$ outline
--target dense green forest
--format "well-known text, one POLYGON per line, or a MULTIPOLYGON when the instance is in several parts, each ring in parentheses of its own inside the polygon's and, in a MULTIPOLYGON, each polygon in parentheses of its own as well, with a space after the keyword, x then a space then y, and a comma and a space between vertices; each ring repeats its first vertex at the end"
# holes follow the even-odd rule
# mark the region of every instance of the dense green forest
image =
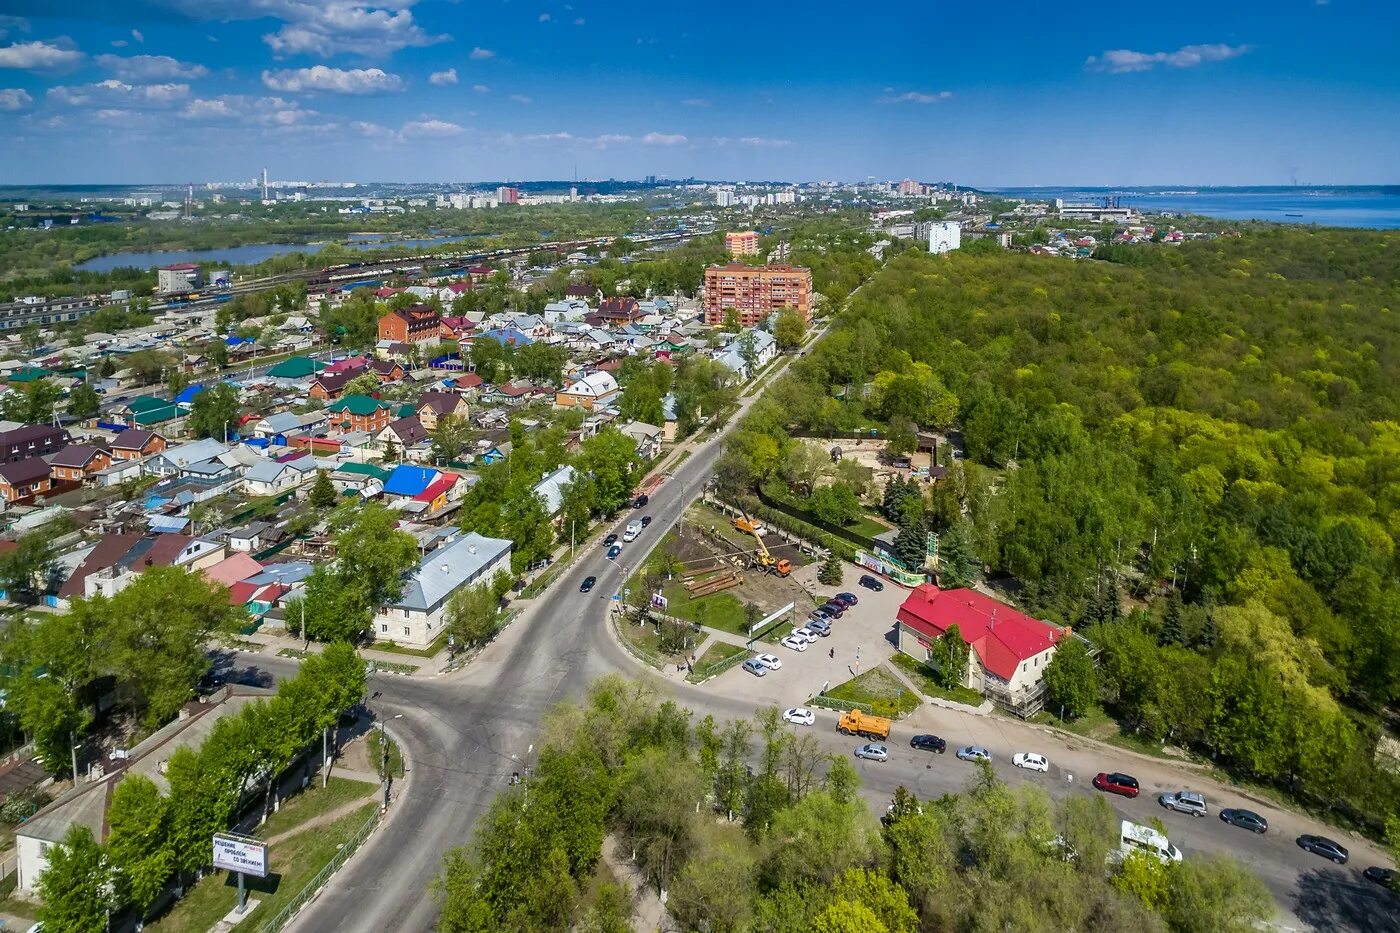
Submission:
POLYGON ((605 834, 613 834, 625 859, 630 851, 653 891, 665 890, 667 911, 680 929, 716 933, 902 933, 1000 930, 1041 931, 1128 929, 1244 933, 1273 915, 1270 895, 1248 870, 1226 858, 1201 857, 1168 867, 1138 854, 1106 873, 1105 861, 1117 848, 1118 820, 1102 796, 1053 801, 1039 788, 1012 789, 995 778, 989 765, 978 768, 964 793, 921 802, 900 788, 882 828, 858 794, 858 777, 848 758, 822 754, 813 736, 785 729, 777 708, 760 711, 755 721, 691 721, 691 713, 657 696, 650 687, 611 676, 593 683, 583 704, 555 708, 544 724, 540 758, 532 777, 495 799, 471 845, 448 853, 434 891, 443 909, 436 929, 448 933, 579 930, 600 933, 631 930, 632 906, 600 862, 605 834))
POLYGON ((1043 617, 1082 627, 1100 647, 1098 697, 1125 727, 1153 740, 1197 748, 1250 778, 1274 782, 1375 832, 1400 811, 1400 779, 1375 762, 1376 742, 1400 692, 1400 602, 1396 550, 1400 519, 1400 233, 1277 229, 1180 246, 1118 249, 1105 261, 1069 262, 1020 254, 904 254, 858 292, 827 338, 753 409, 720 465, 720 480, 732 492, 794 481, 801 461, 789 429, 837 432, 875 424, 903 438, 912 426, 949 431, 965 445, 966 461, 896 518, 917 543, 926 527, 943 535, 945 567, 959 577, 981 564, 1011 596, 1043 617))

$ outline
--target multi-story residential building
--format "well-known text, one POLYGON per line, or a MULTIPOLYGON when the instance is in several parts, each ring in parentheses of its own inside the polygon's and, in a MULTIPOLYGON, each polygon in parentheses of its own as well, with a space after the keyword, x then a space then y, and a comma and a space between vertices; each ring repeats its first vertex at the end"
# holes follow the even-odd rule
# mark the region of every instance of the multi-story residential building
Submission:
POLYGON ((520 194, 519 189, 509 186, 502 186, 497 188, 497 201, 501 204, 518 204, 520 200, 520 194))
POLYGON ((426 555, 418 568, 405 582, 400 599, 382 608, 374 619, 377 639, 418 647, 428 646, 441 633, 446 605, 452 595, 465 587, 489 583, 498 571, 510 571, 512 542, 505 539, 488 538, 472 532, 442 546, 426 555))
POLYGON ((363 395, 349 395, 329 406, 326 411, 330 417, 330 425, 337 428, 343 433, 358 431, 375 434, 383 430, 390 422, 393 408, 389 403, 363 395))
POLYGON ((726 311, 733 309, 738 312, 740 324, 746 327, 755 326, 776 310, 786 307, 794 308, 805 321, 810 321, 811 311, 812 274, 810 268, 787 265, 770 265, 757 267, 734 263, 728 265, 708 267, 705 273, 705 316, 707 325, 716 326, 724 323, 726 311))
POLYGON ((380 318, 378 328, 379 340, 389 340, 407 344, 429 343, 439 343, 441 331, 441 317, 433 307, 423 304, 392 311, 380 318))
POLYGON ((0 433, 0 462, 16 462, 32 458, 43 457, 61 450, 71 443, 71 437, 66 429, 45 425, 28 425, 0 433))
POLYGON ((755 231, 743 231, 725 233, 725 248, 733 258, 748 255, 757 255, 759 251, 759 234, 755 231))
POLYGON ((960 248, 961 230, 960 226, 957 222, 949 221, 936 221, 928 223, 928 236, 929 252, 937 254, 944 253, 960 248))

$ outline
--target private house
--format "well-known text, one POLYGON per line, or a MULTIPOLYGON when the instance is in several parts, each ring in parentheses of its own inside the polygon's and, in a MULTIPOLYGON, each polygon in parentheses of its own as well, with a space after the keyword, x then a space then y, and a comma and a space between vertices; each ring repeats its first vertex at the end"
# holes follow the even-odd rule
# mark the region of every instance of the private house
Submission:
POLYGON ((400 464, 394 468, 385 481, 383 492, 387 500, 410 499, 423 493, 438 477, 438 471, 432 468, 405 464, 400 464))
POLYGON ((392 311, 380 318, 378 325, 378 333, 380 341, 387 340, 411 345, 420 344, 435 344, 440 341, 441 329, 441 317, 435 309, 425 303, 392 311))
MULTIPOLYGON (((236 555, 240 553, 247 554, 261 550, 263 546, 263 537, 270 527, 267 522, 254 522, 230 533, 228 540, 228 546, 236 555)), ((245 574, 236 579, 240 580, 251 574, 245 574)), ((224 563, 235 558, 230 557, 224 563)), ((237 580, 225 583, 229 585, 237 580)), ((257 569, 262 569, 260 564, 257 569)))
POLYGON ((577 407, 589 411, 606 406, 620 394, 620 389, 616 380, 611 374, 604 372, 594 372, 582 377, 556 393, 555 406, 561 408, 577 407))
POLYGON ((68 482, 85 482, 95 474, 109 467, 112 462, 112 456, 105 447, 92 444, 71 444, 63 449, 44 458, 49 465, 52 479, 57 483, 68 482))
POLYGON ((603 300, 594 315, 602 321, 615 325, 623 325, 636 322, 643 316, 643 312, 637 299, 629 297, 611 297, 603 300))
POLYGON ((327 371, 319 374, 313 378, 307 390, 307 397, 324 401, 331 401, 340 397, 347 383, 359 375, 368 371, 367 367, 362 366, 357 369, 347 369, 334 372, 327 371))
POLYGON ((480 340, 485 339, 494 340, 505 347, 521 347, 531 345, 535 341, 527 334, 515 328, 509 327, 499 327, 486 330, 476 336, 473 340, 480 340))
POLYGON ((533 488, 532 492, 543 500, 547 514, 554 520, 560 514, 563 504, 563 492, 574 480, 576 472, 572 466, 564 465, 547 475, 537 484, 533 488))
POLYGON ((244 489, 249 496, 275 496, 297 487, 315 477, 315 462, 312 456, 302 456, 287 461, 263 460, 250 467, 243 475, 242 480, 244 489))
POLYGON ((507 459, 512 449, 512 442, 506 441, 490 448, 481 455, 482 462, 488 465, 499 463, 507 459))
POLYGON ((663 428, 638 421, 631 421, 619 426, 619 432, 632 439, 636 445, 639 456, 644 460, 650 460, 654 458, 660 453, 663 436, 663 428))
POLYGON ((387 451, 391 443, 403 459, 418 460, 426 456, 430 444, 427 431, 418 416, 412 415, 392 421, 376 435, 375 441, 381 451, 387 451))
POLYGON ((166 439, 158 433, 149 430, 129 429, 118 433, 111 443, 111 456, 114 461, 136 460, 163 452, 167 445, 166 439))
POLYGON ((324 362, 303 356, 295 356, 278 363, 271 367, 266 374, 268 378, 290 382, 305 380, 326 369, 328 364, 324 362))
POLYGON ((343 433, 357 431, 375 435, 388 425, 392 417, 393 407, 387 403, 364 395, 349 395, 330 405, 326 410, 329 416, 330 424, 343 433))
POLYGON ((476 325, 468 317, 464 316, 442 316, 440 326, 440 335, 443 340, 455 340, 460 341, 469 339, 476 325))
POLYGON ((737 374, 742 380, 747 381, 756 373, 773 360, 777 352, 776 341, 772 334, 758 329, 752 329, 746 331, 731 342, 726 348, 715 355, 717 361, 737 374), (745 341, 751 339, 753 362, 745 359, 745 341))
POLYGON ((369 370, 375 373, 382 385, 400 381, 404 378, 406 371, 402 364, 394 360, 374 359, 368 362, 369 370))
POLYGON ((580 283, 567 285, 564 293, 566 299, 577 299, 585 302, 602 300, 603 295, 602 290, 593 285, 580 283))
POLYGON ((200 570, 217 563, 226 556, 226 548, 221 544, 183 534, 155 534, 151 535, 109 534, 102 537, 82 559, 58 591, 59 608, 66 608, 67 600, 99 594, 110 596, 121 590, 139 574, 150 567, 185 566, 193 570, 200 570))
POLYGON ((45 425, 25 425, 13 429, 0 432, 0 462, 11 463, 32 458, 39 458, 59 451, 71 443, 71 437, 66 429, 45 425))
POLYGON ((376 638, 408 646, 427 647, 442 632, 445 606, 453 594, 462 588, 491 581, 498 571, 510 572, 512 542, 505 539, 487 538, 473 532, 448 542, 425 556, 417 569, 406 580, 400 599, 383 607, 374 620, 376 638))
POLYGON ((382 494, 384 485, 389 476, 389 472, 375 465, 358 463, 342 463, 330 475, 330 480, 338 492, 359 494, 362 498, 371 498, 382 494))
POLYGON ((144 467, 148 474, 164 477, 180 475, 191 465, 224 457, 229 453, 229 448, 217 440, 210 438, 203 438, 185 444, 167 448, 155 455, 145 462, 144 467))
POLYGON ((469 406, 466 398, 456 393, 439 391, 428 391, 421 394, 415 408, 417 416, 425 430, 430 431, 436 428, 439 417, 450 415, 466 419, 469 414, 469 406))
POLYGON ((933 642, 955 625, 971 651, 964 686, 984 694, 1000 707, 1025 718, 1043 709, 1045 694, 1044 674, 1060 640, 1068 635, 1068 631, 1030 617, 973 589, 942 590, 926 582, 914 588, 897 612, 898 650, 924 663, 931 658, 933 642))
POLYGON ((30 501, 36 496, 51 491, 53 484, 49 464, 41 458, 35 457, 18 461, 0 464, 0 494, 7 503, 12 504, 30 501))

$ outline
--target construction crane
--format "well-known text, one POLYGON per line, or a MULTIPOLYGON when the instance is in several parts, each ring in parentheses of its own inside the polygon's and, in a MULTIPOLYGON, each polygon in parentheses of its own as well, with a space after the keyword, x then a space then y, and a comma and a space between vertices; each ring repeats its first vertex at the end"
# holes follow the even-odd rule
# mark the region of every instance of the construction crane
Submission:
POLYGON ((766 573, 775 574, 780 577, 788 577, 793 567, 789 560, 775 558, 768 550, 759 531, 755 529, 751 531, 757 543, 756 561, 760 570, 766 573))

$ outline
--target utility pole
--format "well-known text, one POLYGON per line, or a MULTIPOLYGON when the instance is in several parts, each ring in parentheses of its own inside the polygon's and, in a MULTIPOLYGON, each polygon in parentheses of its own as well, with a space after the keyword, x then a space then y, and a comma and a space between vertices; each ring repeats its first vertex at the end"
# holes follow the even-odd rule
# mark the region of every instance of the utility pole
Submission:
POLYGON ((74 733, 70 730, 70 747, 71 761, 74 785, 76 787, 78 782, 77 747, 74 733))

